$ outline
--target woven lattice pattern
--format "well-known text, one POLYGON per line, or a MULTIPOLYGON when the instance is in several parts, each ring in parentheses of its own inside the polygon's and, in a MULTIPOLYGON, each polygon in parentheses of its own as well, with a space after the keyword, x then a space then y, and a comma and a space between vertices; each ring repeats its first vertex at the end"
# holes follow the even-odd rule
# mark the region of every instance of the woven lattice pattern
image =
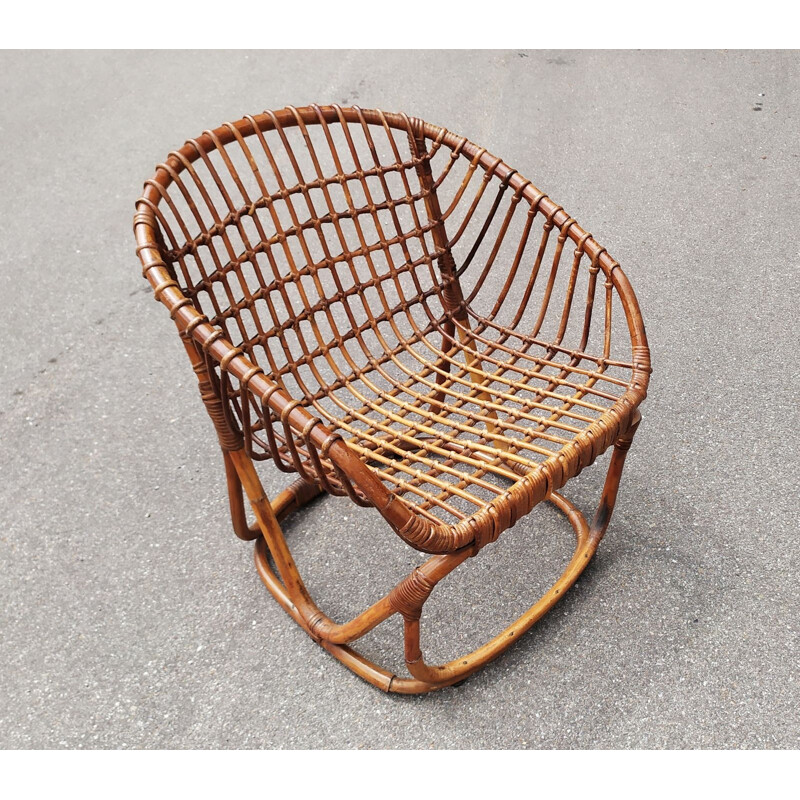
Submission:
POLYGON ((510 168, 467 140, 402 115, 314 106, 250 117, 192 140, 163 164, 142 201, 157 222, 159 257, 185 298, 235 349, 219 361, 204 347, 212 394, 220 400, 225 425, 253 459, 273 459, 278 467, 367 504, 371 499, 348 479, 311 436, 318 422, 341 436, 389 490, 429 523, 455 525, 508 499, 508 489, 549 462, 559 466, 548 470, 543 492, 578 472, 608 446, 643 396, 648 368, 645 352, 632 337, 613 261, 566 213, 510 168), (247 384, 261 370, 271 381, 271 390, 256 395, 247 384), (240 355, 251 365, 236 376, 226 366, 240 355), (299 407, 309 413, 301 427, 292 412, 299 407))

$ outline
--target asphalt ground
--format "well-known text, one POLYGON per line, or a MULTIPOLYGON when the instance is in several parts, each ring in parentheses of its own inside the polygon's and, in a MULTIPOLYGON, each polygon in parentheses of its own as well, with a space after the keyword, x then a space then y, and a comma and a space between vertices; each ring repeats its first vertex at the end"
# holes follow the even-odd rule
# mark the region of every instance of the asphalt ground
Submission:
MULTIPOLYGON (((800 214, 800 55, 795 52, 441 52, 5 52, 1 54, 0 333, 0 464, 0 747, 26 748, 797 748, 800 744, 798 672, 798 277, 800 214), (218 447, 172 324, 141 279, 131 228, 133 203, 157 162, 189 136, 246 114, 310 101, 407 111, 470 137, 515 167, 563 206, 620 261, 637 292, 652 347, 654 374, 611 527, 592 566, 557 607, 505 655, 458 687, 413 698, 385 695, 359 680, 308 639, 273 601, 252 568, 252 547, 231 535, 218 447)), ((499 630, 550 583, 570 549, 570 532, 555 512, 541 507, 435 592, 426 636, 431 660, 450 658, 499 630)), ((360 609, 415 559, 374 513, 330 497, 295 515, 288 529, 312 592, 335 619, 360 609)), ((394 620, 364 643, 370 656, 401 666, 400 628, 394 620)), ((566 493, 588 513, 597 501, 606 459, 571 483, 566 493)), ((273 469, 265 473, 268 491, 277 492, 287 479, 273 469)))

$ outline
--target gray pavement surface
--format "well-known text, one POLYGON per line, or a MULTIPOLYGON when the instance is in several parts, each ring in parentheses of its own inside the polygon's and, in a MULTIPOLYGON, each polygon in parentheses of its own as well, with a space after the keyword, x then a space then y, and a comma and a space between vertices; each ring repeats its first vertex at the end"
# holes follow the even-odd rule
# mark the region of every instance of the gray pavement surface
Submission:
MULTIPOLYGON (((0 361, 0 747, 18 748, 797 748, 800 744, 798 485, 798 232, 800 228, 800 55, 795 52, 314 52, 0 53, 0 292, 3 357, 0 361), (656 370, 611 527, 592 566, 560 605, 509 652, 459 687, 418 698, 388 697, 359 680, 306 637, 273 601, 252 568, 252 546, 236 540, 229 527, 219 451, 174 327, 140 278, 131 229, 133 202, 158 161, 192 134, 261 109, 330 101, 410 112, 468 136, 505 159, 565 207, 625 266, 644 311, 656 370)), ((569 551, 570 535, 557 515, 543 507, 433 594, 438 616, 425 631, 432 658, 450 658, 501 628, 545 587, 569 551)), ((415 560, 372 511, 358 510, 344 499, 327 499, 302 511, 289 526, 311 589, 334 618, 358 610, 415 560)), ((400 666, 399 627, 393 623, 364 643, 368 654, 400 666)), ((568 495, 590 512, 599 494, 604 467, 595 465, 572 483, 568 495)), ((264 477, 274 493, 286 477, 270 469, 264 477)))

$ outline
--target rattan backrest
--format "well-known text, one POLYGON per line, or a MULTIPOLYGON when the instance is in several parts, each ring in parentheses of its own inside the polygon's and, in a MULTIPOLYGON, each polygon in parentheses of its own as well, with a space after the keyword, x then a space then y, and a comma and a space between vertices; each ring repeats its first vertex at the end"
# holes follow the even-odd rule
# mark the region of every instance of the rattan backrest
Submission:
POLYGON ((438 252, 429 236, 431 225, 425 214, 417 167, 432 154, 413 152, 407 133, 387 124, 348 124, 343 118, 328 123, 320 111, 318 124, 304 124, 298 113, 295 125, 283 125, 271 115, 272 127, 245 138, 231 125, 229 143, 209 131, 172 155, 163 167, 171 180, 167 189, 152 181, 162 198, 155 208, 164 241, 164 256, 186 297, 238 347, 294 395, 313 396, 321 388, 313 368, 324 369, 326 381, 335 380, 323 357, 330 349, 343 373, 365 368, 377 348, 375 325, 393 346, 399 341, 389 320, 411 336, 411 327, 405 317, 411 307, 424 302, 432 315, 441 317, 440 284, 435 265, 438 252))
POLYGON ((236 346, 295 395, 315 396, 321 386, 310 365, 323 369, 325 381, 335 380, 324 361, 326 348, 344 352, 334 357, 344 374, 368 367, 369 358, 382 349, 374 337, 380 334, 390 348, 441 319, 443 282, 437 261, 447 247, 452 248, 466 300, 497 325, 523 328, 547 341, 581 349, 603 347, 601 326, 590 326, 584 343, 582 320, 571 322, 569 310, 574 298, 599 289, 589 267, 560 268, 561 260, 588 260, 577 242, 563 258, 570 225, 551 235, 553 213, 542 213, 526 182, 511 189, 512 170, 500 175, 501 160, 492 158, 488 168, 480 161, 485 152, 466 154, 463 139, 440 135, 425 141, 422 126, 404 116, 336 109, 316 109, 313 118, 292 109, 288 120, 271 113, 246 137, 232 124, 226 141, 210 130, 171 155, 163 166, 169 186, 153 181, 162 199, 154 209, 160 223, 166 258, 184 294, 236 346), (436 244, 427 201, 434 188, 447 232, 443 247, 436 244), (433 185, 420 186, 420 167, 431 169, 433 185))

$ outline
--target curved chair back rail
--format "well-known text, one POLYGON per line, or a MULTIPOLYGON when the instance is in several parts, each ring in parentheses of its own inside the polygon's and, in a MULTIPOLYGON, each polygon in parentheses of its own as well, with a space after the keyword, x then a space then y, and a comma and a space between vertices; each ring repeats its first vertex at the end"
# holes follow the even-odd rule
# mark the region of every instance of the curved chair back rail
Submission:
POLYGON ((398 113, 314 105, 245 117, 190 140, 158 167, 137 204, 134 228, 144 274, 178 326, 200 382, 201 392, 224 450, 273 463, 321 490, 376 507, 396 532, 413 547, 431 553, 451 553, 492 540, 635 427, 650 375, 649 348, 635 295, 619 264, 554 201, 488 151, 444 129, 398 113))

